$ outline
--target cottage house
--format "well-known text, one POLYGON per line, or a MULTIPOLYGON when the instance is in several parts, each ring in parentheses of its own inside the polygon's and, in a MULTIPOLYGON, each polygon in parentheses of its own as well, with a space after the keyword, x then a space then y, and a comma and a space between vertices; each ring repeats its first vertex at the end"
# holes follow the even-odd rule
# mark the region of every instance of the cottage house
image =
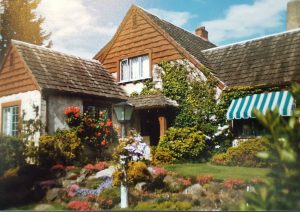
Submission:
MULTIPOLYGON (((259 134, 259 125, 253 115, 254 108, 264 112, 268 109, 273 109, 277 106, 283 116, 289 116, 294 106, 293 98, 286 88, 293 82, 300 82, 300 18, 298 13, 300 6, 299 1, 290 1, 288 5, 288 19, 287 27, 288 31, 268 36, 224 46, 217 47, 209 41, 207 32, 204 27, 200 27, 193 33, 187 31, 159 18, 144 9, 134 5, 129 10, 111 41, 93 57, 100 61, 103 65, 117 80, 119 84, 129 96, 132 92, 141 92, 146 79, 151 80, 157 89, 163 87, 160 76, 162 71, 157 64, 163 61, 186 60, 198 72, 201 79, 205 81, 205 76, 200 72, 203 66, 209 69, 211 74, 220 81, 217 89, 218 93, 229 88, 243 86, 257 86, 266 90, 270 87, 278 87, 277 92, 264 93, 233 100, 227 114, 228 120, 233 121, 234 130, 236 137, 255 136, 259 134)), ((166 97, 160 96, 148 96, 130 97, 129 101, 136 106, 134 125, 144 136, 148 136, 151 144, 156 144, 160 135, 164 135, 168 122, 168 112, 172 111, 172 107, 176 107, 176 103, 166 97)))
MULTIPOLYGON (((0 125, 1 133, 7 135, 18 135, 20 123, 23 113, 25 120, 34 119, 37 112, 41 121, 45 126, 45 131, 51 134, 58 129, 66 127, 64 111, 66 106, 78 106, 83 110, 93 112, 106 109, 111 115, 112 104, 126 99, 124 92, 116 83, 112 77, 101 65, 98 61, 85 59, 65 54, 46 48, 18 41, 13 40, 10 46, 6 57, 0 71, 0 125), (32 108, 35 107, 37 111, 32 108)), ((37 132, 33 139, 37 142, 40 134, 37 132)))

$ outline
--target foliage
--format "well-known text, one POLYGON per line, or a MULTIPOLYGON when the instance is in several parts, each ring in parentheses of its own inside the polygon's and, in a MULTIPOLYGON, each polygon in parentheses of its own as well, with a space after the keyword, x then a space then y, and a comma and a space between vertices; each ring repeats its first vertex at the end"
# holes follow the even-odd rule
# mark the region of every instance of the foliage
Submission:
POLYGON ((26 148, 24 142, 17 138, 13 137, 3 136, 2 138, 0 135, 0 176, 8 169, 18 167, 16 166, 21 166, 25 165, 25 157, 24 152, 26 148))
POLYGON ((169 150, 161 147, 159 148, 157 148, 154 155, 152 163, 156 165, 168 164, 174 162, 175 160, 176 159, 172 156, 171 152, 167 151, 169 150))
MULTIPOLYGON (((161 153, 161 151, 166 151, 170 153, 172 158, 174 158, 177 160, 194 160, 192 161, 204 159, 206 155, 207 146, 206 148, 207 143, 205 140, 205 135, 200 131, 195 128, 169 128, 166 133, 159 142, 156 152, 156 154, 161 153)), ((161 157, 155 156, 155 160, 157 160, 161 157)))
POLYGON ((97 196, 97 201, 101 209, 110 209, 112 208, 120 202, 120 189, 118 188, 109 188, 111 189, 106 189, 100 193, 98 197, 97 196))
POLYGON ((236 147, 232 147, 228 149, 226 153, 223 153, 214 155, 211 162, 214 164, 219 165, 241 166, 252 167, 264 167, 268 165, 265 161, 258 157, 257 158, 257 153, 263 151, 268 151, 269 147, 268 148, 269 144, 267 140, 262 138, 256 138, 258 139, 253 139, 242 142, 236 147))
MULTIPOLYGON (((242 205, 241 209, 248 210, 300 210, 300 180, 300 144, 299 146, 300 138, 300 125, 299 121, 300 111, 296 110, 290 118, 286 119, 280 116, 278 110, 274 111, 267 111, 266 115, 264 116, 257 111, 256 115, 261 122, 271 134, 267 137, 270 143, 270 151, 260 153, 259 156, 267 161, 267 162, 272 164, 272 168, 269 176, 272 180, 263 185, 258 188, 256 193, 251 193, 246 196, 246 204, 242 205)), ((300 85, 296 84, 292 88, 294 98, 298 103, 300 100, 300 85)))
POLYGON ((38 150, 38 160, 41 165, 51 166, 57 163, 69 164, 73 164, 80 161, 82 150, 82 143, 78 137, 76 132, 67 130, 59 130, 53 135, 44 135, 40 137, 39 145, 38 150))
POLYGON ((129 184, 133 184, 133 185, 139 182, 149 182, 151 179, 151 175, 147 168, 147 165, 144 163, 140 161, 136 161, 138 162, 129 162, 128 166, 127 175, 127 181, 129 184))
POLYGON ((19 171, 20 167, 14 167, 16 168, 11 168, 5 171, 4 175, 2 176, 7 177, 12 177, 17 176, 19 171))
POLYGON ((173 202, 175 201, 164 201, 162 202, 139 202, 134 209, 137 210, 188 210, 192 208, 192 204, 190 202, 184 201, 183 202, 179 201, 173 202))
MULTIPOLYGON (((3 58, 6 49, 11 39, 19 40, 39 45, 45 44, 43 43, 50 38, 50 34, 41 29, 45 19, 43 17, 36 15, 36 10, 39 6, 40 0, 13 0, 15 1, 7 0, 0 0, 0 12, 3 8, 3 12, 0 16, 1 23, 0 24, 1 28, 0 29, 0 58, 3 58)), ((48 46, 52 45, 49 42, 48 46)), ((0 59, 0 64, 2 62, 0 59)))
POLYGON ((154 86, 154 82, 151 80, 147 80, 143 83, 144 85, 144 86, 141 92, 140 91, 140 95, 149 95, 160 94, 161 92, 160 90, 155 88, 154 86))

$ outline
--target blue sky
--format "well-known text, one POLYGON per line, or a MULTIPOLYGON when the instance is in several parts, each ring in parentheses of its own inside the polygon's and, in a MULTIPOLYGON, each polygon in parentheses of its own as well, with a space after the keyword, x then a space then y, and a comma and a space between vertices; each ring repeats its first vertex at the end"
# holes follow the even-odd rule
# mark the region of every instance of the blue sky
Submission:
POLYGON ((46 18, 44 29, 52 32, 53 49, 88 58, 92 58, 112 37, 121 21, 132 4, 136 4, 148 10, 158 16, 193 33, 197 26, 205 26, 209 33, 209 40, 218 45, 225 45, 231 43, 275 33, 285 31, 286 8, 287 0, 42 0, 41 4, 37 12, 46 18))

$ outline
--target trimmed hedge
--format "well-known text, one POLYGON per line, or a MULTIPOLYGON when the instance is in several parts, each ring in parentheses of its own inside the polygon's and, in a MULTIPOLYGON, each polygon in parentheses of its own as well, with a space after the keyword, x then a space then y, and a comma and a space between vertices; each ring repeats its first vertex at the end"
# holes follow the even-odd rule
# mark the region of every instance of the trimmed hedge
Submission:
POLYGON ((269 165, 263 160, 257 157, 257 153, 261 152, 268 151, 268 146, 269 144, 267 140, 263 138, 256 138, 258 139, 253 139, 245 141, 241 143, 236 147, 230 147, 227 151, 226 153, 215 154, 212 159, 210 163, 217 165, 242 166, 249 167, 265 167, 269 165))

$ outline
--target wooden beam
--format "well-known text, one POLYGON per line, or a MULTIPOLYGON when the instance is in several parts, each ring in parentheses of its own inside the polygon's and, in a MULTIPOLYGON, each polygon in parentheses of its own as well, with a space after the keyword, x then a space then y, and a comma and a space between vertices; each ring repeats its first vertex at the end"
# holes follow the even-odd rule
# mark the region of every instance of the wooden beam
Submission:
POLYGON ((167 129, 167 121, 165 117, 163 116, 159 116, 158 119, 159 119, 160 131, 160 139, 163 135, 164 136, 165 133, 167 129))

